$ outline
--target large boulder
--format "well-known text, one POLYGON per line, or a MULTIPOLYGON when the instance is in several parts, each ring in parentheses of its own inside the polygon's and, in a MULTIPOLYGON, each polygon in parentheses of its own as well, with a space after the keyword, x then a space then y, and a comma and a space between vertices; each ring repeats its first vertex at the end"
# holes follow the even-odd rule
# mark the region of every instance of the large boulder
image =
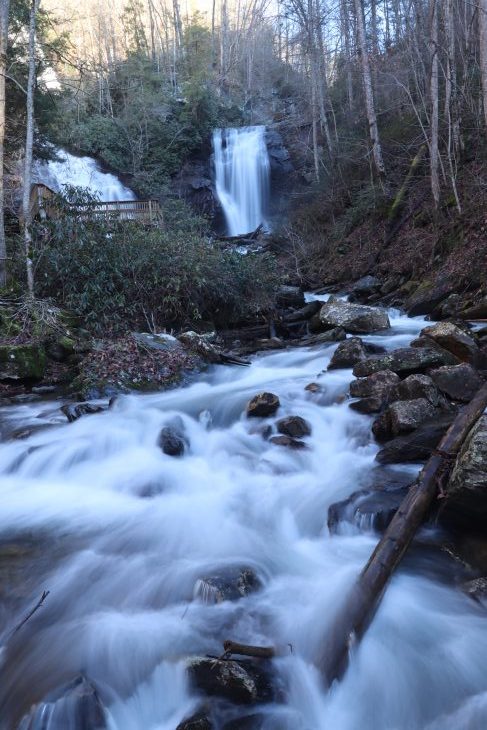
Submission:
POLYGON ((426 461, 440 442, 442 438, 453 421, 454 417, 454 413, 450 413, 424 422, 416 429, 410 433, 393 439, 387 442, 376 455, 376 459, 380 464, 385 464, 426 461))
POLYGON ((445 361, 445 357, 439 352, 433 349, 413 347, 406 347, 394 350, 384 354, 373 355, 364 360, 357 362, 353 369, 353 373, 357 378, 366 377, 382 370, 390 370, 401 375, 425 372, 431 368, 438 367, 450 363, 445 361))
POLYGON ((193 685, 206 695, 220 697, 237 704, 250 704, 269 701, 273 699, 273 690, 268 663, 249 660, 222 660, 210 658, 193 658, 188 665, 188 674, 193 685))
POLYGON ((378 441, 389 439, 388 438, 412 431, 428 419, 434 417, 436 413, 436 409, 429 401, 424 398, 416 398, 416 399, 401 401, 396 401, 390 404, 386 409, 374 422, 372 426, 372 430, 378 441))
POLYGON ((17 380, 36 381, 41 380, 44 375, 46 364, 46 354, 44 348, 39 345, 33 344, 19 344, 15 345, 0 345, 0 380, 17 380))
POLYGON ((477 360, 479 353, 478 347, 474 339, 456 325, 448 321, 444 321, 425 328, 420 332, 421 336, 426 337, 434 341, 441 347, 450 352, 461 361, 468 362, 474 364, 477 360))
POLYGON ((469 402, 484 382, 478 372, 469 363, 464 363, 454 366, 444 366, 430 371, 430 375, 438 389, 446 396, 452 400, 463 402, 469 402))
POLYGON ((351 403, 349 407, 362 413, 372 413, 380 411, 383 406, 390 401, 389 396, 392 388, 401 381, 398 375, 389 370, 384 370, 373 374, 365 378, 362 378, 352 381, 350 385, 350 396, 361 399, 351 403))
POLYGON ((381 282, 377 277, 370 275, 366 275, 354 283, 351 288, 351 294, 354 300, 359 301, 363 300, 376 293, 381 289, 381 282))
POLYGON ((351 368, 358 362, 366 358, 367 356, 367 351, 362 341, 359 337, 352 337, 340 343, 333 354, 327 369, 351 368))
POLYGON ((267 392, 263 392, 258 394, 251 399, 247 405, 246 413, 248 417, 268 417, 274 415, 280 406, 280 401, 278 396, 272 393, 267 392))
POLYGON ((311 435, 311 426, 306 420, 299 416, 288 416, 277 421, 276 426, 279 433, 295 438, 299 438, 311 435))
POLYGON ((401 381, 391 389, 390 396, 390 401, 399 400, 410 400, 420 398, 424 398, 429 401, 432 405, 437 406, 444 402, 436 386, 431 377, 423 374, 413 374, 401 381))
POLYGON ((480 418, 467 437, 458 456, 453 470, 445 490, 446 497, 442 511, 442 518, 466 530, 487 532, 487 414, 480 418))
POLYGON ((233 601, 247 596, 252 593, 257 591, 262 587, 262 583, 252 568, 245 566, 243 567, 227 567, 212 575, 203 577, 196 582, 194 592, 195 597, 199 598, 204 602, 210 604, 220 603, 224 601, 233 601))
POLYGON ((337 299, 325 303, 317 316, 322 330, 326 330, 338 327, 342 327, 348 332, 355 334, 368 333, 384 330, 390 328, 390 322, 386 311, 382 309, 350 303, 337 299))
POLYGON ((409 297, 405 304, 408 315, 413 316, 431 314, 436 307, 452 293, 455 287, 453 283, 445 279, 433 283, 429 281, 423 281, 409 297))
POLYGON ((24 717, 18 726, 18 730, 106 730, 108 726, 106 714, 104 708, 96 690, 89 680, 79 675, 76 679, 47 696, 45 700, 34 706, 28 716, 24 717))

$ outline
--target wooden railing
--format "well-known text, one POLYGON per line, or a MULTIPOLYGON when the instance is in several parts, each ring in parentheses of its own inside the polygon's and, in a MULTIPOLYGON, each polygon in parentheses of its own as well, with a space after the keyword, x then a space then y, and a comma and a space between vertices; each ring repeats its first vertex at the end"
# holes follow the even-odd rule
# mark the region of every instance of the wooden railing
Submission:
MULTIPOLYGON (((162 226, 163 222, 163 215, 159 202, 155 200, 128 200, 121 201, 95 202, 72 206, 73 210, 79 213, 81 218, 104 218, 108 220, 134 220, 146 224, 162 226)), ((31 214, 33 218, 39 215, 44 218, 59 218, 59 210, 56 204, 56 193, 43 184, 37 184, 32 187, 31 198, 31 214)))

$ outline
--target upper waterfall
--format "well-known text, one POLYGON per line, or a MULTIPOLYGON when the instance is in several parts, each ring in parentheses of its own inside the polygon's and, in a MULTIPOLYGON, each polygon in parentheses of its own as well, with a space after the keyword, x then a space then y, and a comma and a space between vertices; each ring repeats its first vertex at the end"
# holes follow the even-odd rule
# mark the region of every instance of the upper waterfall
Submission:
POLYGON ((260 126, 239 128, 221 129, 214 130, 213 139, 216 191, 225 215, 229 235, 234 236, 254 231, 257 227, 265 222, 265 211, 269 195, 270 181, 270 164, 265 139, 265 126, 260 126))
POLYGON ((76 186, 86 188, 103 202, 112 201, 136 200, 135 194, 120 181, 115 175, 101 171, 96 159, 86 156, 79 157, 61 149, 55 149, 58 160, 36 163, 34 174, 35 180, 43 183, 57 192, 61 192, 64 186, 76 186))

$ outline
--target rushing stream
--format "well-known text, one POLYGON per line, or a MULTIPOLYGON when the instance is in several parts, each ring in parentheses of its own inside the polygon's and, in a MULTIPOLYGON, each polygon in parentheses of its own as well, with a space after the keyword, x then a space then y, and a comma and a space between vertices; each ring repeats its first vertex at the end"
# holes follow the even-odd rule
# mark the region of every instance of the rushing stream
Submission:
MULTIPOLYGON (((46 587, 51 592, 44 605, 11 640, 1 659, 0 710, 3 730, 45 694, 82 671, 96 683, 109 709, 111 730, 173 730, 199 703, 186 681, 185 660, 192 655, 220 654, 223 639, 279 647, 281 656, 272 662, 284 692, 284 703, 264 707, 266 730, 483 730, 487 716, 487 632, 485 612, 446 580, 440 557, 411 556, 393 580, 344 680, 326 692, 313 662, 337 606, 376 544, 378 536, 345 523, 337 536, 327 534, 327 507, 365 486, 394 479, 407 470, 413 477, 418 467, 379 467, 373 459, 377 449, 370 436, 370 418, 354 413, 343 399, 352 376, 349 370, 330 371, 317 378, 323 391, 315 395, 303 389, 325 369, 334 347, 287 350, 255 357, 250 368, 216 367, 188 387, 154 395, 122 397, 110 411, 66 424, 57 402, 41 401, 6 407, 0 413, 5 440, 0 447, 1 498, 0 523, 2 543, 26 545, 28 568, 19 601, 2 599, 3 637, 46 587), (261 421, 244 417, 247 399, 263 389, 279 394, 282 405, 278 415, 300 414, 313 426, 308 451, 291 451, 266 441, 260 433, 261 421), (239 601, 209 605, 193 595, 197 579, 230 565, 254 567, 265 587, 239 601), (191 447, 183 458, 166 457, 156 444, 160 428, 176 418, 181 418, 191 447), (8 440, 9 431, 46 425, 22 440, 8 440)), ((367 339, 391 348, 406 344, 425 323, 392 313, 393 330, 367 339)))

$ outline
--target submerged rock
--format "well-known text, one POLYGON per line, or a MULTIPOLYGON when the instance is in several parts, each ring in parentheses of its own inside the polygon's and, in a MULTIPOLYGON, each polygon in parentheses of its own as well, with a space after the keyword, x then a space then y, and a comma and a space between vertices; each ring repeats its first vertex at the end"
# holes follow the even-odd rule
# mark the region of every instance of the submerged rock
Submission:
POLYGON ((344 522, 353 524, 360 529, 382 531, 387 528, 407 493, 408 487, 385 491, 361 491, 353 493, 348 499, 330 505, 328 512, 328 527, 331 534, 336 534, 339 530, 339 525, 344 522))
POLYGON ((75 421, 85 415, 100 413, 108 409, 104 406, 88 402, 82 402, 84 403, 72 404, 67 404, 61 407, 61 410, 70 423, 75 421))
POLYGON ((220 730, 261 730, 264 726, 266 716, 264 714, 252 713, 252 714, 237 718, 225 723, 220 730))
POLYGON ((274 436, 270 438, 270 442, 274 444, 296 450, 306 449, 308 447, 304 442, 286 435, 282 435, 278 436, 274 436))
POLYGON ((390 328, 390 322, 386 311, 382 309, 351 303, 340 300, 333 300, 325 303, 322 307, 318 316, 321 324, 321 328, 325 330, 337 327, 342 327, 347 331, 354 334, 369 333, 390 328))
POLYGON ((487 600, 487 577, 481 577, 465 582, 462 586, 462 590, 469 596, 475 600, 480 601, 487 600))
POLYGON ((184 425, 181 418, 177 416, 174 421, 162 428, 158 438, 158 444, 162 451, 167 455, 175 457, 182 456, 189 444, 184 432, 184 425))
POLYGON ((232 601, 245 597, 261 589, 262 583, 252 568, 246 566, 244 567, 231 567, 222 569, 219 573, 199 579, 196 583, 194 591, 194 595, 199 598, 204 602, 210 604, 220 603, 227 600, 232 601))
POLYGON ((273 690, 268 663, 249 660, 222 660, 210 658, 195 658, 188 663, 188 674, 193 685, 207 695, 220 697, 237 704, 250 704, 269 701, 273 699, 273 690))
POLYGON ((74 680, 55 691, 32 709, 28 716, 24 717, 18 726, 18 730, 106 730, 108 726, 105 710, 95 688, 87 678, 80 676, 74 680))
POLYGON ((267 392, 263 392, 253 397, 249 402, 247 406, 247 417, 268 417, 274 415, 280 406, 280 401, 278 396, 272 393, 267 392))
POLYGON ((295 438, 299 438, 311 435, 311 426, 306 420, 299 416, 291 416, 278 420, 276 426, 278 431, 282 434, 295 438))

